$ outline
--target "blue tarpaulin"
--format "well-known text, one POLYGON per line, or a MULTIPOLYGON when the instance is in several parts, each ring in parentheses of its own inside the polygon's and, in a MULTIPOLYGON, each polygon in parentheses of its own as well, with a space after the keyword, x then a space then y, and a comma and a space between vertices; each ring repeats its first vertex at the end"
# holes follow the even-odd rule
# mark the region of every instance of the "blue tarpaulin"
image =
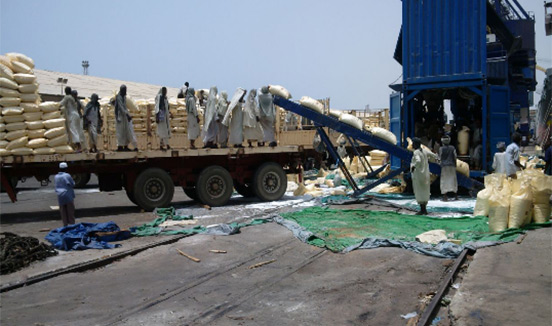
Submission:
POLYGON ((49 232, 45 239, 51 243, 56 249, 66 251, 75 250, 98 249, 110 249, 120 247, 120 244, 110 244, 106 241, 118 241, 128 239, 131 235, 129 231, 120 231, 120 228, 113 222, 112 221, 105 223, 81 223, 58 228, 49 232), (97 232, 110 232, 110 234, 103 236, 99 236, 97 232))

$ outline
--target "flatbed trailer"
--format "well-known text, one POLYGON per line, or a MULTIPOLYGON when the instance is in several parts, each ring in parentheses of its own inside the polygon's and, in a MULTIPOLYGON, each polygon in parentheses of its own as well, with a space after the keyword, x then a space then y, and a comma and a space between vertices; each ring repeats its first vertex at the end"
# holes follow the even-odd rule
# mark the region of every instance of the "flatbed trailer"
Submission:
POLYGON ((17 200, 15 188, 10 180, 17 178, 34 177, 39 181, 47 180, 58 172, 60 162, 67 162, 69 166, 67 172, 71 174, 97 174, 100 191, 108 191, 125 190, 129 199, 137 205, 150 212, 153 208, 169 206, 172 200, 175 186, 180 186, 189 197, 206 205, 213 206, 221 206, 227 203, 234 189, 246 198, 255 196, 264 201, 278 200, 284 195, 287 185, 286 173, 300 173, 302 159, 307 151, 301 146, 278 146, 271 147, 204 149, 150 150, 134 152, 122 152, 80 153, 24 156, 6 156, 0 158, 0 176, 3 190, 7 192, 13 203, 17 200))

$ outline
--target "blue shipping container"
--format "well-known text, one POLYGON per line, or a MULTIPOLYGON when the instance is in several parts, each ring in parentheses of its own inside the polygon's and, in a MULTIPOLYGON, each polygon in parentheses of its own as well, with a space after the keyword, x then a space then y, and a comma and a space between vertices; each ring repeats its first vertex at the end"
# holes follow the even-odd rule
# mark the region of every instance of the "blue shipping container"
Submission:
POLYGON ((485 78, 486 72, 486 0, 403 0, 402 51, 403 77, 406 84, 452 82, 485 78))

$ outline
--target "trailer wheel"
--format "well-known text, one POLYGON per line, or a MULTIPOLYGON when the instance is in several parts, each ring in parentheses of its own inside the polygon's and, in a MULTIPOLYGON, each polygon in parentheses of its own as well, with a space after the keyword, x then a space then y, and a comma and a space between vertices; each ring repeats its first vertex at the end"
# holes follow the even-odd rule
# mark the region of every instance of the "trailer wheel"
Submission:
POLYGON ((132 190, 128 190, 124 191, 126 192, 128 198, 133 204, 138 205, 135 198, 134 194, 132 190))
POLYGON ((90 180, 91 176, 89 173, 78 173, 76 174, 71 174, 71 176, 73 179, 75 183, 74 189, 75 188, 84 188, 90 180))
POLYGON ((241 195, 246 198, 248 198, 255 197, 255 193, 252 184, 243 184, 236 182, 234 182, 234 189, 241 195))
POLYGON ((257 197, 264 201, 272 201, 279 200, 284 194, 287 187, 287 180, 286 175, 283 169, 280 165, 273 162, 268 162, 261 165, 256 171, 254 176, 253 189, 257 197))
POLYGON ((199 202, 199 200, 196 188, 194 187, 182 187, 184 192, 188 197, 194 201, 199 202))
POLYGON ((166 171, 158 168, 149 168, 139 174, 134 184, 133 194, 137 205, 147 211, 151 211, 156 208, 169 206, 173 198, 174 192, 174 184, 171 178, 166 171))
POLYGON ((233 184, 230 173, 222 167, 214 165, 206 168, 200 173, 196 184, 196 188, 199 201, 204 204, 211 206, 221 206, 227 203, 232 194, 233 184))

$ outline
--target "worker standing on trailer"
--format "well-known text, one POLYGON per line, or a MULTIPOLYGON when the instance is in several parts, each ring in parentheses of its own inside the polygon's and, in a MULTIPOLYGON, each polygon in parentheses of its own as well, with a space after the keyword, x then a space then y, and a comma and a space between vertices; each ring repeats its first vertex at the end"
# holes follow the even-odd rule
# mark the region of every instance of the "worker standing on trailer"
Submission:
POLYGON ((187 82, 185 82, 177 96, 177 98, 184 98, 186 97, 189 86, 189 83, 187 82))
POLYGON ((79 117, 78 128, 79 137, 81 141, 81 146, 82 150, 85 150, 86 144, 85 140, 84 127, 83 117, 84 107, 82 103, 78 98, 78 92, 76 89, 72 89, 71 93, 77 105, 77 110, 79 117))
POLYGON ((505 148, 505 144, 504 142, 500 142, 495 146, 497 147, 497 151, 495 154, 493 159, 492 168, 496 174, 497 173, 506 174, 506 163, 507 165, 506 159, 505 148))
POLYGON ((257 89, 252 89, 249 94, 247 98, 243 112, 244 115, 243 120, 243 131, 244 137, 247 141, 251 149, 253 140, 257 142, 259 146, 263 146, 261 140, 263 137, 263 132, 261 128, 260 119, 260 114, 256 99, 257 89))
POLYGON ((222 122, 225 125, 229 126, 229 144, 234 146, 236 148, 243 148, 243 105, 244 100, 243 99, 247 91, 239 87, 234 94, 230 103, 226 114, 222 122))
POLYGON ((269 93, 269 87, 264 85, 261 89, 261 93, 258 97, 258 101, 260 110, 260 122, 263 132, 263 142, 269 142, 269 146, 273 147, 277 146, 277 142, 275 140, 275 120, 276 114, 275 107, 273 101, 273 95, 269 93))
POLYGON ((228 109, 229 102, 228 101, 228 95, 226 91, 222 91, 217 101, 217 126, 218 130, 217 135, 217 142, 220 148, 227 148, 228 138, 228 126, 224 125, 222 122, 226 113, 228 109))
POLYGON ((59 165, 59 171, 56 175, 54 179, 55 189, 58 199, 59 208, 64 227, 65 226, 75 224, 75 220, 74 211, 75 211, 74 202, 75 195, 73 190, 75 183, 70 174, 66 172, 68 166, 66 162, 61 162, 59 165))
POLYGON ((98 95, 94 93, 91 97, 90 101, 86 104, 84 115, 84 128, 88 131, 90 147, 90 153, 97 153, 97 135, 101 133, 102 121, 100 111, 100 105, 98 99, 99 99, 98 95))
POLYGON ((424 215, 428 214, 426 207, 430 197, 430 179, 428 159, 421 146, 421 140, 416 137, 413 140, 413 146, 414 150, 411 164, 412 184, 416 200, 420 206, 421 210, 415 215, 424 215))
POLYGON ((506 157, 506 175, 513 178, 516 178, 516 172, 524 168, 520 162, 520 149, 521 135, 515 131, 512 137, 512 142, 506 149, 505 155, 506 157))
POLYGON ((170 121, 171 115, 169 111, 169 103, 167 97, 167 91, 166 87, 162 87, 158 93, 155 99, 155 118, 157 126, 157 133, 160 140, 160 149, 165 150, 170 149, 169 141, 171 134, 170 121))
POLYGON ((194 88, 189 88, 186 97, 187 122, 187 130, 188 138, 190 142, 190 149, 196 149, 195 145, 195 141, 199 136, 200 130, 199 121, 200 121, 196 105, 195 91, 194 88))
POLYGON ((457 183, 456 166, 456 161, 457 157, 456 152, 454 146, 450 145, 450 136, 446 135, 441 138, 442 145, 439 149, 439 156, 441 164, 440 186, 443 197, 443 201, 448 201, 447 193, 454 193, 455 200, 458 200, 457 195, 458 187, 457 183))
POLYGON ((216 142, 217 134, 217 124, 216 120, 217 116, 217 96, 218 90, 216 86, 210 88, 204 115, 204 123, 203 127, 204 139, 203 137, 204 148, 217 148, 216 142))
POLYGON ((70 143, 74 144, 75 148, 74 148, 77 153, 81 152, 82 149, 81 144, 82 139, 80 137, 81 133, 79 132, 79 128, 82 129, 82 123, 81 118, 78 111, 77 104, 73 96, 71 87, 65 87, 65 94, 64 98, 60 101, 60 107, 65 108, 61 110, 64 114, 66 128, 69 138, 70 143))
POLYGON ((137 141, 136 140, 133 129, 132 118, 126 105, 126 99, 127 89, 126 85, 121 85, 119 93, 116 96, 114 104, 115 108, 116 127, 117 143, 118 147, 117 151, 131 151, 128 147, 129 144, 132 143, 135 151, 138 151, 137 141))

